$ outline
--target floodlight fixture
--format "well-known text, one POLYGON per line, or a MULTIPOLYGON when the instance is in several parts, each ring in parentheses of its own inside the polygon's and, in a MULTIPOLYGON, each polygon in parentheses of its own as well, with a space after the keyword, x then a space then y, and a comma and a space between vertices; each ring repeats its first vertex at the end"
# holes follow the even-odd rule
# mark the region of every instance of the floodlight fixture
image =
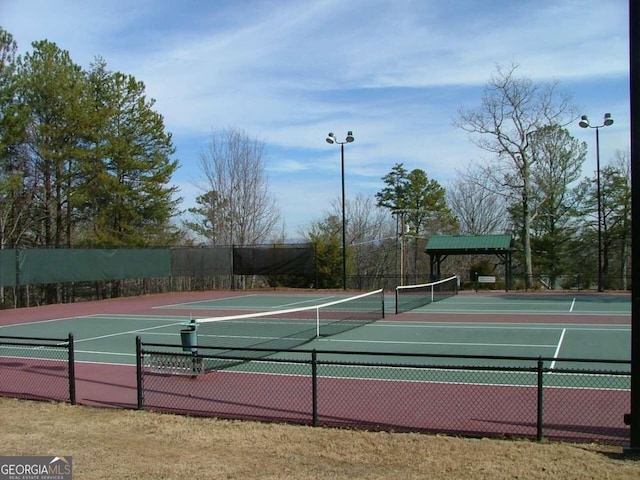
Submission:
POLYGON ((582 115, 579 124, 580 127, 585 128, 592 128, 599 129, 599 128, 612 125, 614 121, 610 113, 604 113, 604 120, 602 125, 594 126, 590 125, 589 120, 587 115, 582 115))
POLYGON ((605 113, 604 118, 604 126, 609 126, 613 124, 614 122, 612 118, 610 113, 605 113))

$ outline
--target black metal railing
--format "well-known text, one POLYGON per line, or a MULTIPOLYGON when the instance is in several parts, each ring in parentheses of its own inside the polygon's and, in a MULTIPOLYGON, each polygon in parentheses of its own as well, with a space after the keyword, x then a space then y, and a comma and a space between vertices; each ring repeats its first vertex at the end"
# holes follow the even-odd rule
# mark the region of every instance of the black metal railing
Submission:
POLYGON ((469 436, 515 437, 626 444, 629 438, 629 427, 623 423, 630 404, 630 361, 527 357, 431 355, 307 350, 276 352, 263 349, 200 348, 196 351, 183 351, 180 345, 145 343, 137 339, 138 408, 194 415, 393 431, 430 432, 469 436))
POLYGON ((74 345, 74 336, 70 333, 67 338, 53 338, 6 336, 0 336, 0 396, 37 400, 54 400, 68 402, 72 404, 76 403, 74 345))

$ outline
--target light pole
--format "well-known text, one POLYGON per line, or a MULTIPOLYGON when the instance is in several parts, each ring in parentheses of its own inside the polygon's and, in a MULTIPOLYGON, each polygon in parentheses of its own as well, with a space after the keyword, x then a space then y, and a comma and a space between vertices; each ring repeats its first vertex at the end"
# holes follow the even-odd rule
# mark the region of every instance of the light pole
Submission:
POLYGON ((337 141, 333 132, 329 133, 326 139, 327 143, 340 145, 341 149, 341 169, 342 191, 342 271, 343 289, 347 290, 346 277, 346 229, 345 206, 345 186, 344 163, 344 144, 353 142, 355 140, 352 131, 348 131, 345 141, 341 142, 337 141))
MULTIPOLYGON (((399 217, 401 229, 398 236, 401 240, 400 247, 400 284, 402 287, 405 283, 405 268, 406 246, 406 231, 405 214, 409 213, 416 210, 408 209, 395 209, 392 211, 392 215, 398 215, 399 217)), ((398 229, 396 220, 396 230, 398 229)))
POLYGON ((602 218, 601 195, 600 168, 599 134, 599 129, 603 127, 609 126, 614 123, 610 113, 605 113, 603 124, 595 126, 590 125, 587 115, 583 115, 578 125, 583 128, 595 128, 596 132, 596 156, 597 208, 597 218, 598 224, 597 228, 598 242, 598 256, 597 289, 599 293, 604 291, 602 279, 602 218))

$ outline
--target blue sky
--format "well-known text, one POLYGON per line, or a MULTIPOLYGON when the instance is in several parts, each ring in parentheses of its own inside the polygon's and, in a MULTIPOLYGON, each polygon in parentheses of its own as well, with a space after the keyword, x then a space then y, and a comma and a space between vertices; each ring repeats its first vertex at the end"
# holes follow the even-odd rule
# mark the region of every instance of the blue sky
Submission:
MULTIPOLYGON (((616 122, 600 133, 601 161, 605 165, 618 149, 626 150, 630 144, 628 26, 628 0, 482 0, 184 0, 178 1, 152 0, 0 0, 0 25, 15 37, 21 54, 29 50, 32 41, 47 39, 69 51, 73 60, 87 69, 96 55, 105 58, 108 68, 132 75, 145 83, 148 96, 156 100, 156 110, 164 116, 167 130, 172 133, 180 166, 172 182, 180 187, 184 208, 193 206, 199 191, 194 185, 199 176, 198 160, 212 133, 232 126, 265 143, 269 182, 280 209, 289 240, 318 219, 340 199, 340 149, 324 142, 330 130, 343 140, 350 129, 357 140, 345 147, 346 198, 374 194, 384 186, 381 179, 397 162, 409 169, 419 168, 446 187, 468 163, 489 160, 490 156, 471 143, 464 132, 452 125, 459 109, 479 106, 483 88, 498 65, 520 64, 519 73, 538 81, 557 80, 595 125, 609 111, 616 122)), ((590 146, 582 175, 592 175, 595 169, 595 133, 581 128, 576 124, 569 131, 590 146)))

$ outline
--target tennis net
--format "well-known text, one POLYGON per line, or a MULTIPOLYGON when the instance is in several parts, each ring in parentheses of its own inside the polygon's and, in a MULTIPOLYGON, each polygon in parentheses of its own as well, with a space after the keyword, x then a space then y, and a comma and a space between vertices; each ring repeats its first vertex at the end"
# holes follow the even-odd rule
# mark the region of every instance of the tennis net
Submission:
POLYGON ((206 362, 205 370, 224 368, 241 362, 236 361, 224 362, 224 357, 260 358, 277 352, 290 350, 316 338, 335 335, 384 318, 384 291, 380 289, 371 292, 317 305, 274 311, 196 319, 195 324, 197 345, 193 345, 195 351, 199 347, 207 347, 206 353, 222 358, 215 362, 206 362))
POLYGON ((452 296, 458 294, 458 279, 456 275, 448 278, 434 282, 422 284, 401 286, 397 286, 395 294, 396 306, 396 314, 415 309, 452 296))

